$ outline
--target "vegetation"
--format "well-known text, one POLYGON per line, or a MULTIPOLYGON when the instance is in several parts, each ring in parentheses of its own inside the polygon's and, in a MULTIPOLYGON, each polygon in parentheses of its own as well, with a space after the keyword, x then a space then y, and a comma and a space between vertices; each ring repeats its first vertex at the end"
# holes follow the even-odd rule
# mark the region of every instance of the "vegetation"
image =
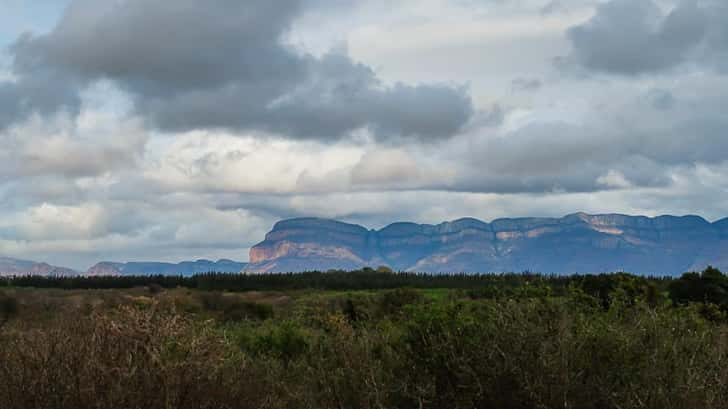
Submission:
POLYGON ((701 273, 689 273, 678 279, 646 278, 622 274, 594 276, 548 277, 529 274, 492 276, 423 276, 371 271, 352 273, 310 273, 306 275, 254 276, 205 275, 191 278, 21 278, 5 280, 0 300, 0 318, 8 321, 0 330, 0 405, 4 408, 559 408, 723 408, 728 400, 728 322, 728 278, 712 267, 701 273))
POLYGON ((150 292, 179 287, 209 291, 280 291, 310 289, 327 290, 370 290, 408 288, 431 289, 473 289, 499 292, 503 295, 515 295, 521 291, 534 291, 548 287, 560 293, 574 283, 595 291, 609 291, 615 286, 631 287, 647 285, 648 282, 664 284, 669 278, 644 278, 625 274, 588 276, 546 276, 529 273, 513 274, 427 274, 400 272, 395 273, 384 266, 375 270, 368 268, 351 272, 334 270, 326 272, 247 274, 211 273, 195 275, 190 277, 158 275, 154 276, 27 276, 0 278, 0 287, 24 287, 70 289, 127 289, 145 286, 149 288, 150 292))
POLYGON ((16 299, 7 295, 3 293, 0 293, 0 328, 6 324, 18 311, 18 305, 16 299))

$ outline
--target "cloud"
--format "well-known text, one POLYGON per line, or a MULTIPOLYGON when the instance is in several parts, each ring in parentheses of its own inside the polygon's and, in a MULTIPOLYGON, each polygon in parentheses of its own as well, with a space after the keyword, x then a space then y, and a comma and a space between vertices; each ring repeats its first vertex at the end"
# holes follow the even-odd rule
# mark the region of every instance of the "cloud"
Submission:
POLYGON ((632 183, 628 180, 626 178, 622 172, 614 170, 609 170, 605 175, 601 176, 596 180, 597 184, 602 185, 608 188, 620 189, 624 189, 632 187, 632 183))
MULTIPOLYGON (((362 144, 262 139, 217 133, 192 133, 175 137, 175 143, 146 158, 148 165, 143 171, 145 184, 150 191, 221 192, 232 194, 270 194, 281 195, 375 191, 430 190, 506 194, 558 194, 562 192, 593 192, 617 189, 643 189, 666 188, 674 182, 670 175, 679 169, 724 163, 728 142, 721 132, 728 124, 719 108, 728 102, 724 92, 728 87, 728 79, 720 76, 710 77, 701 76, 683 80, 679 86, 652 86, 637 90, 631 82, 610 86, 608 94, 585 101, 564 98, 565 106, 551 112, 543 107, 534 110, 512 109, 502 112, 503 120, 498 125, 486 121, 445 143, 393 147, 386 144, 362 144)), ((129 186, 139 186, 139 180, 129 186)))
POLYGON ((51 116, 58 113, 65 113, 76 115, 80 112, 81 100, 76 81, 68 76, 43 68, 37 68, 27 72, 21 73, 16 72, 16 78, 4 81, 0 80, 0 131, 10 126, 28 119, 35 115, 51 116))
POLYGON ((56 27, 48 34, 23 36, 13 45, 14 70, 20 81, 0 87, 0 102, 20 95, 29 102, 8 105, 6 124, 28 112, 44 113, 64 107, 73 112, 78 109, 77 91, 83 86, 104 79, 111 80, 131 96, 136 114, 143 117, 152 125, 166 131, 185 131, 199 129, 260 130, 285 135, 290 138, 331 140, 345 137, 357 129, 368 128, 379 139, 414 138, 429 140, 447 138, 458 132, 473 114, 473 106, 465 88, 434 84, 383 84, 371 68, 353 61, 344 50, 334 50, 320 57, 306 53, 285 42, 292 24, 307 5, 298 0, 257 1, 217 0, 205 2, 182 0, 102 2, 87 0, 74 0, 56 27), (29 89, 40 78, 49 80, 29 89), (60 90, 53 83, 70 84, 60 90))
POLYGON ((149 136, 135 120, 121 120, 117 117, 90 112, 84 112, 73 118, 63 115, 48 118, 34 117, 22 124, 14 126, 0 133, 0 142, 5 147, 0 152, 0 182, 7 180, 19 180, 26 177, 50 175, 69 178, 94 177, 115 170, 133 168, 140 160, 149 136))
POLYGON ((669 110, 673 108, 675 104, 675 100, 674 96, 670 91, 663 89, 657 88, 653 88, 648 91, 647 97, 651 103, 654 108, 660 110, 665 111, 669 110))
POLYGON ((359 163, 353 167, 351 174, 353 183, 366 185, 369 184, 378 185, 395 183, 420 178, 421 172, 415 160, 405 152, 401 150, 388 150, 386 151, 369 152, 364 155, 359 163))
POLYGON ((193 199, 188 201, 179 201, 176 208, 167 208, 151 205, 154 201, 144 205, 133 202, 86 202, 71 206, 61 206, 50 204, 41 204, 17 213, 12 220, 0 220, 0 253, 13 255, 38 260, 41 253, 45 259, 83 270, 101 260, 123 261, 136 260, 185 260, 201 258, 222 258, 247 259, 247 249, 263 236, 274 221, 249 211, 240 209, 221 210, 201 205, 193 199))
POLYGON ((517 78, 511 81, 511 86, 514 91, 535 91, 540 89, 543 85, 542 79, 534 78, 517 78))
POLYGON ((590 20, 569 30, 567 34, 574 48, 572 58, 586 68, 597 71, 625 75, 632 75, 659 71, 669 69, 687 61, 706 35, 706 25, 709 21, 705 11, 692 1, 684 1, 666 14, 651 0, 612 0, 597 7, 596 13, 590 20))
POLYGON ((620 75, 639 75, 665 72, 679 68, 708 69, 724 74, 728 72, 728 4, 720 0, 682 0, 666 11, 653 0, 611 0, 598 6, 592 19, 568 29, 567 36, 573 47, 573 53, 565 59, 557 59, 559 64, 572 63, 592 71, 620 75))

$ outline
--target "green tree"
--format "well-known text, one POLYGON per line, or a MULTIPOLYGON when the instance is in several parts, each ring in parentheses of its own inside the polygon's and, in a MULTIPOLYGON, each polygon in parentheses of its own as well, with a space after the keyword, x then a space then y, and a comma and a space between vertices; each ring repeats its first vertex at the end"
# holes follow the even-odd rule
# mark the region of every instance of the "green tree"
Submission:
POLYGON ((712 303, 724 309, 728 309, 728 278, 719 270, 710 266, 700 273, 684 273, 681 278, 671 283, 669 287, 669 296, 674 304, 684 304, 692 302, 712 303))

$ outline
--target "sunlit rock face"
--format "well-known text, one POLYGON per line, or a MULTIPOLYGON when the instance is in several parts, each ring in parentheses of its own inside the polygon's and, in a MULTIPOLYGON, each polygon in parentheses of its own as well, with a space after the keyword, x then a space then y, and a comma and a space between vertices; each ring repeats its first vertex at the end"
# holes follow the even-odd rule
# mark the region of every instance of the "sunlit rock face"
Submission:
POLYGON ((266 236, 265 240, 252 248, 250 252, 250 264, 247 269, 251 271, 297 271, 327 269, 354 269, 365 265, 367 261, 376 258, 376 233, 359 226, 326 219, 304 218, 278 222, 266 236))
POLYGON ((47 276, 72 276, 80 274, 72 269, 61 267, 53 266, 46 263, 41 263, 4 257, 0 257, 0 276, 26 276, 30 275, 47 276))
POLYGON ((377 231, 354 225, 331 220, 311 218, 286 220, 276 224, 265 240, 251 249, 247 271, 270 272, 340 269, 353 269, 365 266, 387 265, 396 270, 440 273, 449 272, 515 272, 528 271, 557 274, 626 271, 641 274, 672 275, 711 264, 728 270, 728 218, 713 224, 697 216, 662 216, 654 218, 613 214, 595 215, 579 213, 559 218, 526 218, 500 219, 489 223, 469 218, 434 225, 407 223, 395 223, 377 231))

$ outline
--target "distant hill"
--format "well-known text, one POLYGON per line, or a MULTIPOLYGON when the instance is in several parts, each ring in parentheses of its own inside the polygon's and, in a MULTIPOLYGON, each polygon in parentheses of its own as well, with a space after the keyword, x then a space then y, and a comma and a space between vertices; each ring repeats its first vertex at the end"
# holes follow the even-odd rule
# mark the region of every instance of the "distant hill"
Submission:
POLYGON ((98 276, 117 275, 192 275, 199 273, 212 272, 239 272, 245 268, 247 264, 230 260, 222 259, 217 261, 203 260, 187 261, 176 263, 152 262, 131 262, 125 263, 105 262, 101 262, 90 268, 86 273, 88 275, 98 276))
POLYGON ((386 265, 396 270, 438 273, 443 272, 512 272, 529 271, 548 273, 592 273, 626 271, 641 274, 675 275, 689 270, 699 270, 710 264, 728 271, 728 218, 712 224, 699 216, 662 216, 654 218, 616 214, 594 215, 577 213, 560 218, 525 218, 499 219, 489 223, 469 218, 434 225, 409 223, 394 223, 380 230, 369 230, 361 226, 328 219, 306 218, 286 220, 276 223, 265 239, 250 250, 250 263, 245 270, 256 272, 273 272, 359 268, 363 266, 386 265))
POLYGON ((76 271, 68 268, 54 266, 44 263, 16 259, 4 257, 0 257, 0 276, 27 275, 43 275, 48 276, 52 275, 67 276, 71 276, 80 274, 76 271))

